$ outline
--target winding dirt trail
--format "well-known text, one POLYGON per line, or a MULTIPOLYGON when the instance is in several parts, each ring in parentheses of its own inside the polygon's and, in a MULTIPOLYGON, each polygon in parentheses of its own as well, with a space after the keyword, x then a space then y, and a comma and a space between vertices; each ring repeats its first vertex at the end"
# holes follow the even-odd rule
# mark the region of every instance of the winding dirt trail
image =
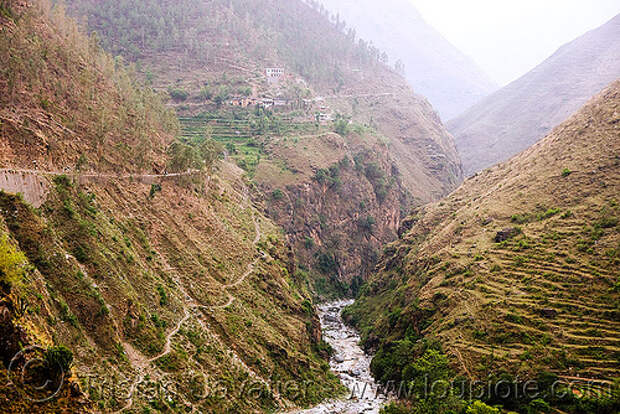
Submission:
MULTIPOLYGON (((228 295, 228 299, 226 303, 222 305, 209 306, 192 303, 193 302, 179 283, 179 287, 185 299, 183 308, 184 316, 177 323, 173 330, 168 333, 166 337, 166 343, 161 353, 149 359, 142 358, 138 356, 136 351, 127 343, 123 344, 133 366, 139 370, 140 372, 129 388, 127 403, 113 414, 118 414, 130 409, 133 405, 134 398, 137 387, 144 381, 145 376, 151 372, 153 363, 159 359, 169 354, 172 350, 172 339, 178 333, 182 326, 191 316, 190 309, 203 309, 210 310, 227 308, 234 302, 235 297, 227 291, 242 284, 248 276, 253 273, 260 257, 257 257, 249 264, 245 273, 237 280, 233 282, 222 286, 228 295)), ((253 247, 256 247, 263 235, 255 213, 252 210, 252 219, 255 230, 255 236, 252 243, 253 247)), ((252 208, 249 199, 248 188, 244 186, 243 195, 244 203, 247 208, 252 208)), ((179 173, 176 175, 188 175, 193 172, 188 172, 184 173, 179 173)), ((149 177, 154 176, 171 176, 171 173, 166 175, 148 175, 149 177)))
POLYGON ((148 360, 148 362, 153 362, 165 356, 171 352, 171 345, 172 339, 179 331, 183 323, 188 320, 190 316, 189 309, 186 307, 184 307, 184 317, 180 320, 172 331, 168 334, 166 338, 166 342, 164 348, 160 354, 155 356, 148 360))
POLYGON ((131 385, 129 389, 128 395, 128 399, 125 405, 125 406, 114 412, 114 414, 118 414, 130 409, 133 405, 133 397, 138 386, 144 380, 145 374, 140 374, 136 379, 131 385))
MULTIPOLYGON (((193 305, 194 308, 211 310, 209 309, 223 309, 229 307, 235 301, 235 297, 227 291, 230 289, 236 287, 243 283, 247 277, 253 273, 258 262, 260 258, 256 257, 254 261, 248 264, 247 270, 239 279, 232 283, 221 286, 226 292, 228 296, 228 299, 226 303, 222 305, 207 306, 205 305, 193 305)), ((262 237, 262 233, 259 225, 257 221, 254 212, 252 218, 255 228, 255 237, 253 241, 253 246, 256 246, 262 237)))

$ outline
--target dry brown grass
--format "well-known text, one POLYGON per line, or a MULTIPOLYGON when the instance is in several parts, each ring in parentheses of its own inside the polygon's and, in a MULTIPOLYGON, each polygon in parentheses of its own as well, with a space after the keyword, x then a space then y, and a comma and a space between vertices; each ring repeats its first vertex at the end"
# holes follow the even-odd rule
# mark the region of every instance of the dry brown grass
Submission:
POLYGON ((552 370, 563 374, 576 373, 597 378, 613 378, 617 376, 620 351, 619 292, 620 242, 618 196, 620 192, 620 82, 616 82, 538 144, 503 164, 484 171, 466 182, 446 199, 422 208, 409 220, 411 229, 384 256, 379 275, 369 283, 366 294, 356 307, 371 343, 388 341, 402 335, 409 322, 426 337, 438 336, 449 353, 464 361, 467 369, 481 376, 500 367, 524 374, 539 370, 552 370), (498 231, 519 226, 521 233, 503 243, 493 241, 498 231), (395 328, 387 327, 384 312, 399 308, 404 316, 395 328), (410 322, 421 314, 426 315, 422 322, 410 322))

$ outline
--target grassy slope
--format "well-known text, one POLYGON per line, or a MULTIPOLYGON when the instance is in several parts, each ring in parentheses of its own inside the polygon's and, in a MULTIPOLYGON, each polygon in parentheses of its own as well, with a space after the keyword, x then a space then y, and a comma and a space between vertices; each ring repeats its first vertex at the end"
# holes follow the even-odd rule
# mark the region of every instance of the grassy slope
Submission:
MULTIPOLYGON (((407 337, 413 340, 438 338, 451 358, 454 369, 471 378, 482 378, 503 368, 522 377, 547 369, 559 374, 608 379, 617 377, 620 353, 619 294, 620 237, 618 197, 620 193, 619 127, 620 83, 616 82, 538 144, 507 162, 478 174, 441 202, 424 207, 406 221, 401 240, 386 247, 377 276, 369 281, 357 303, 349 311, 350 318, 362 329, 365 344, 390 350, 390 344, 407 337), (493 241, 499 230, 517 227, 522 232, 502 244, 493 241)), ((399 376, 403 366, 395 366, 393 375, 399 376)), ((413 353, 404 359, 416 358, 413 353)))
MULTIPOLYGON (((26 256, 33 268, 26 277, 2 291, 3 300, 26 302, 27 312, 11 314, 10 324, 23 334, 22 342, 44 346, 66 344, 75 354, 74 372, 81 381, 88 375, 99 375, 95 385, 81 384, 100 411, 122 408, 128 387, 142 372, 154 384, 172 383, 177 393, 172 401, 140 395, 133 400, 132 410, 147 406, 173 412, 192 406, 201 411, 251 412, 268 411, 280 404, 309 404, 340 389, 321 357, 317 322, 306 303, 304 281, 293 279, 295 269, 281 231, 250 204, 240 170, 224 162, 206 183, 173 178, 160 182, 162 190, 151 195, 151 186, 128 179, 71 180, 57 177, 52 184, 47 202, 36 211, 15 196, 2 193, 2 231, 26 256), (248 379, 274 385, 276 381, 313 380, 308 393, 296 395, 265 391, 259 399, 243 398, 238 387, 248 379), (206 381, 211 385, 218 380, 235 387, 227 397, 199 398, 206 381), (109 389, 100 386, 115 376, 128 380, 109 389), (238 281, 252 263, 254 270, 238 285, 223 288, 238 281), (222 307, 233 295, 235 299, 227 308, 222 307)), ((162 169, 168 161, 165 150, 172 140, 173 124, 166 130, 167 114, 148 91, 134 89, 124 71, 107 67, 111 59, 93 47, 74 47, 89 44, 63 16, 54 18, 13 2, 2 4, 1 54, 10 57, 0 80, 3 97, 10 97, 2 111, 2 148, 7 166, 27 166, 38 152, 41 165, 54 170, 77 163, 82 153, 88 158, 88 168, 97 171, 149 171, 162 169), (27 61, 32 68, 13 67, 27 61), (93 117, 101 117, 102 124, 93 125, 93 117)), ((32 410, 15 400, 9 411, 32 410)), ((2 395, 14 395, 15 390, 2 387, 2 395)))

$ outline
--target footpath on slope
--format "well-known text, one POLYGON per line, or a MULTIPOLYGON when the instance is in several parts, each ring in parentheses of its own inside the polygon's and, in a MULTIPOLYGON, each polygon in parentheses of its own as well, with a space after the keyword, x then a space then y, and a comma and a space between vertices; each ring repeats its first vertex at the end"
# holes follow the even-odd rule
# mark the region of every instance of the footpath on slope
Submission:
MULTIPOLYGON (((156 361, 169 354, 172 349, 172 339, 180 330, 182 326, 191 316, 190 309, 202 309, 206 310, 223 309, 229 307, 234 302, 235 297, 227 291, 228 289, 236 287, 243 283, 248 276, 253 273, 260 258, 256 257, 248 266, 248 269, 240 278, 233 282, 222 286, 229 298, 225 304, 208 306, 196 304, 185 291, 180 283, 177 283, 184 298, 183 308, 184 316, 171 331, 167 334, 165 345, 161 353, 149 359, 145 359, 129 344, 124 341, 123 346, 132 356, 131 360, 136 362, 135 365, 139 372, 135 379, 130 386, 126 404, 114 413, 120 413, 129 409, 133 406, 134 396, 137 388, 144 380, 147 375, 153 372, 152 364, 156 361)), ((252 218, 255 229, 255 237, 252 244, 255 248, 262 236, 259 224, 252 209, 252 218)), ((251 208, 247 187, 244 187, 244 203, 246 208, 251 208)), ((255 373, 240 360, 239 360, 247 369, 251 374, 258 377, 255 373)), ((279 395, 273 395, 277 400, 281 400, 279 395)))
POLYGON ((101 180, 119 180, 128 179, 137 181, 147 184, 155 184, 158 179, 170 178, 203 174, 203 171, 192 169, 183 172, 179 172, 156 174, 132 173, 119 174, 88 172, 83 173, 67 171, 49 171, 34 169, 8 168, 0 168, 0 190, 6 191, 12 193, 21 193, 25 201, 38 208, 45 202, 48 191, 49 183, 49 177, 55 177, 64 175, 76 179, 83 184, 94 181, 101 180))

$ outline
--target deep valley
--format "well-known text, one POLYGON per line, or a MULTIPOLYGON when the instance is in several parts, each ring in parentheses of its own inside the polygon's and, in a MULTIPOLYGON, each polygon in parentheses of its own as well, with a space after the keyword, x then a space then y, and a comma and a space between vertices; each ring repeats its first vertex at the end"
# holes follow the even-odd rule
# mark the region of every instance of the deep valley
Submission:
POLYGON ((615 414, 620 412, 620 85, 615 69, 620 61, 617 45, 618 17, 560 50, 537 70, 498 92, 482 70, 427 23, 411 3, 395 1, 381 13, 365 2, 343 8, 357 18, 351 27, 338 12, 316 0, 101 0, 0 0, 0 413, 28 413, 537 414, 615 414), (462 113, 446 125, 442 116, 462 113), (380 45, 399 58, 394 64, 380 45))

